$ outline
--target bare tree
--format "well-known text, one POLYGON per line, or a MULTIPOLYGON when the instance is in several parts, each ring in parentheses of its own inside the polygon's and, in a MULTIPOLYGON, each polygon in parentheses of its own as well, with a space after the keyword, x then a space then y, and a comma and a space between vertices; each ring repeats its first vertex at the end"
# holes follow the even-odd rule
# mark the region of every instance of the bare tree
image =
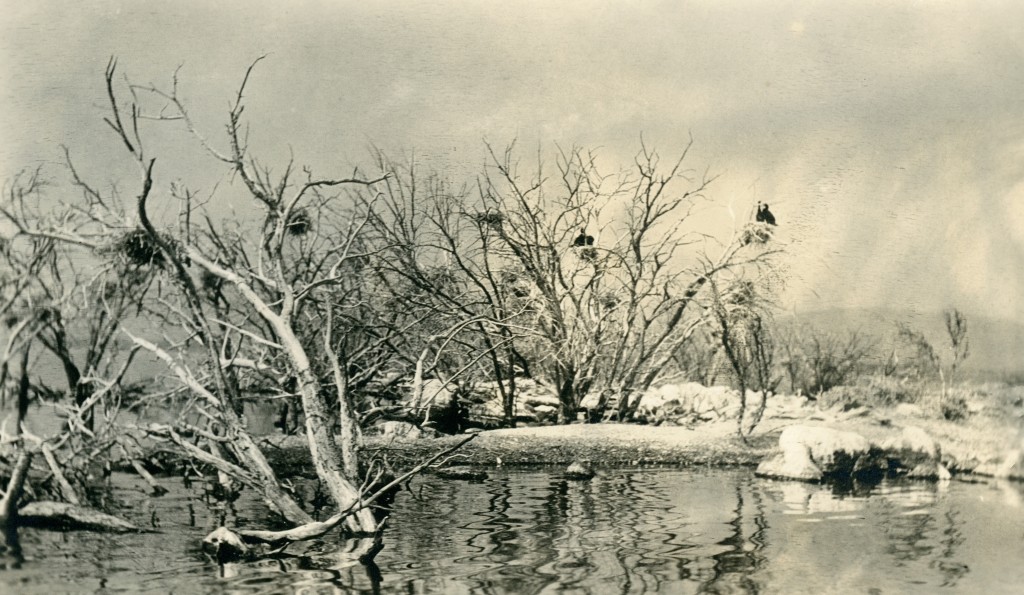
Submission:
POLYGON ((862 332, 852 331, 844 334, 825 332, 805 326, 799 326, 782 335, 780 349, 784 359, 782 364, 791 382, 806 394, 818 396, 832 388, 849 382, 862 370, 868 357, 875 351, 876 341, 862 332))
MULTIPOLYGON (((136 464, 135 449, 126 436, 113 430, 113 423, 121 408, 121 398, 133 388, 125 383, 125 375, 132 363, 136 350, 118 343, 115 336, 123 320, 139 308, 151 277, 134 269, 117 266, 83 267, 86 256, 42 231, 58 222, 61 229, 71 229, 69 220, 58 210, 46 209, 40 170, 14 178, 0 202, 0 222, 8 232, 0 244, 0 259, 5 274, 0 275, 0 289, 3 295, 2 316, 8 331, 0 364, 0 386, 15 395, 14 446, 21 449, 34 448, 53 479, 53 492, 71 505, 82 502, 89 466, 123 457, 136 464), (65 417, 64 429, 51 436, 36 436, 30 429, 27 417, 31 402, 49 401, 52 408, 65 417), (54 358, 63 372, 66 390, 53 385, 53 375, 41 373, 54 358), (18 376, 12 384, 10 363, 16 355, 18 376), (29 357, 34 345, 37 357, 29 357)), ((140 475, 149 476, 140 466, 140 475)))
POLYGON ((941 373, 941 363, 938 355, 931 344, 921 332, 904 323, 897 323, 897 338, 900 344, 910 348, 910 353, 899 366, 914 378, 919 378, 926 373, 931 374, 937 372, 941 373))
POLYGON ((719 350, 729 364, 740 398, 740 408, 737 421, 737 430, 740 437, 748 436, 759 423, 766 408, 768 398, 778 385, 779 379, 774 376, 774 361, 775 351, 774 340, 766 322, 770 313, 766 310, 767 301, 759 296, 752 282, 741 280, 732 284, 723 291, 712 281, 712 302, 709 309, 715 325, 713 336, 717 339, 719 350), (757 407, 748 413, 747 390, 758 390, 759 400, 757 407))
POLYGON ((513 145, 501 152, 494 150, 474 193, 406 173, 403 184, 386 192, 391 215, 379 222, 383 233, 394 234, 393 274, 417 288, 409 296, 452 326, 473 320, 471 344, 490 356, 492 372, 505 396, 506 416, 510 415, 515 376, 519 370, 544 381, 559 398, 561 422, 573 421, 582 398, 594 389, 618 394, 618 416, 629 417, 639 400, 634 398, 661 376, 679 349, 703 322, 689 308, 709 280, 725 271, 765 260, 772 251, 764 246, 768 236, 754 243, 742 232, 722 244, 686 226, 687 219, 702 201, 711 177, 696 177, 682 167, 689 149, 665 167, 656 153, 643 146, 631 168, 606 175, 599 170, 596 154, 577 148, 558 152, 549 175, 544 158, 525 174, 513 145))
POLYGON ((493 380, 501 397, 505 425, 514 426, 518 375, 532 372, 521 346, 530 330, 523 326, 529 307, 529 287, 502 248, 500 234, 505 215, 490 211, 471 199, 466 189, 454 188, 437 174, 422 176, 414 164, 398 165, 379 155, 380 168, 392 172, 378 200, 381 205, 373 222, 378 244, 386 247, 375 269, 390 293, 389 302, 398 304, 417 330, 394 344, 399 357, 409 363, 414 370, 414 395, 421 395, 423 378, 436 375, 445 385, 458 374, 477 382, 493 380))
POLYGON ((967 318, 959 309, 951 309, 943 312, 944 321, 949 340, 950 356, 949 372, 948 377, 943 378, 944 393, 948 385, 953 385, 958 369, 963 362, 970 355, 967 318))
MULTIPOLYGON (((178 384, 181 413, 174 423, 143 426, 134 430, 172 444, 184 454, 261 493, 269 504, 294 525, 305 526, 313 520, 270 466, 240 412, 248 389, 275 383, 280 394, 292 394, 301 401, 306 441, 319 478, 333 499, 341 522, 354 532, 374 532, 380 529, 371 508, 384 490, 395 488, 380 465, 360 469, 358 423, 349 388, 379 367, 373 352, 399 328, 386 326, 384 333, 366 316, 360 272, 370 254, 360 238, 371 213, 369 204, 337 191, 351 186, 367 187, 383 182, 385 176, 365 177, 357 171, 346 177, 321 178, 288 162, 277 176, 249 155, 244 118, 244 91, 256 63, 250 66, 228 112, 226 148, 220 149, 200 134, 178 92, 177 74, 168 89, 117 82, 115 60, 109 62, 105 78, 109 112, 105 120, 139 174, 132 201, 120 202, 118 187, 101 190, 80 177, 71 163, 74 185, 81 190, 80 202, 62 202, 55 217, 19 219, 18 235, 32 241, 49 241, 129 263, 157 280, 146 299, 155 307, 148 310, 154 324, 119 328, 131 343, 164 363, 178 384), (152 126, 182 125, 205 151, 234 175, 260 214, 251 220, 218 222, 203 207, 195 191, 180 181, 162 185, 146 133, 152 126), (167 227, 151 218, 149 203, 154 200, 171 200, 179 206, 179 219, 167 227), (340 427, 341 441, 335 439, 334 427, 340 427)), ((302 529, 297 534, 320 534, 302 529)))

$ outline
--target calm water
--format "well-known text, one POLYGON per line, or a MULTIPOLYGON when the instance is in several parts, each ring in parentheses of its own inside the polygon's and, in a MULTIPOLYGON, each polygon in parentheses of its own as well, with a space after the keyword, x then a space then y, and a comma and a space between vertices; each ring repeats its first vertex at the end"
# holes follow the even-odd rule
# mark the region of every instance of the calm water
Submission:
POLYGON ((486 482, 472 483, 425 478, 413 483, 413 493, 401 493, 375 569, 352 563, 340 553, 345 543, 322 544, 284 559, 221 567, 204 559, 198 548, 201 537, 222 518, 246 527, 265 523, 261 506, 246 495, 229 507, 211 507, 203 501, 201 484, 186 490, 179 479, 165 481, 172 493, 157 499, 146 498, 134 478, 118 477, 114 496, 131 504, 122 514, 159 532, 126 536, 21 530, 20 538, 25 560, 0 572, 0 593, 110 592, 325 593, 336 592, 471 593, 1024 593, 1024 485, 998 482, 975 484, 886 483, 868 491, 759 480, 747 470, 605 470, 591 482, 568 482, 545 472, 495 472, 486 482))

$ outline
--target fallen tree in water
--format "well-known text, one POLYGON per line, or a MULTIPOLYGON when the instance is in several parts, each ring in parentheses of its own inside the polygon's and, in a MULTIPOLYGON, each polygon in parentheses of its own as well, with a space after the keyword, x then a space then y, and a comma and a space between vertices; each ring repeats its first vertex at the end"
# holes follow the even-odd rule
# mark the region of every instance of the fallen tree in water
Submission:
MULTIPOLYGON (((327 194, 334 188, 370 187, 387 177, 316 178, 305 169, 305 179, 296 180, 291 162, 277 180, 247 153, 242 96, 253 67, 249 68, 228 115, 227 149, 220 151, 198 134, 174 85, 170 90, 126 84, 128 102, 119 101, 115 79, 116 61, 110 60, 105 77, 109 111, 106 121, 140 173, 133 209, 124 209, 112 189, 109 197, 81 179, 71 165, 74 180, 89 206, 68 204, 63 216, 19 225, 21 235, 92 249, 94 253, 147 271, 157 280, 140 304, 155 322, 152 328, 120 328, 134 350, 143 350, 168 368, 176 384, 165 393, 185 397, 169 423, 135 427, 145 438, 166 444, 199 465, 216 470, 222 490, 229 494, 240 485, 254 490, 294 528, 279 533, 253 530, 222 531, 224 543, 233 542, 230 535, 267 545, 319 538, 337 526, 351 534, 379 536, 386 510, 378 502, 427 465, 455 449, 446 449, 401 475, 382 462, 359 466, 360 429, 348 389, 352 363, 343 349, 354 324, 351 309, 361 303, 359 271, 366 259, 359 234, 369 217, 360 198, 347 208, 327 204, 344 196, 327 194), (182 215, 177 232, 156 228, 147 209, 155 184, 156 159, 151 156, 140 123, 148 120, 182 122, 214 159, 222 162, 243 185, 263 219, 244 234, 233 219, 219 226, 192 201, 192 191, 175 181, 164 191, 180 201, 182 215), (278 395, 301 403, 306 443, 318 480, 331 499, 335 514, 326 521, 316 522, 288 483, 280 479, 246 425, 242 404, 248 389, 277 384, 278 395), (109 226, 107 221, 138 221, 128 231, 109 226), (151 112, 150 98, 163 105, 151 112)), ((59 478, 59 468, 52 473, 71 506, 51 507, 55 520, 59 511, 66 523, 75 522, 75 490, 59 478)), ((155 492, 157 488, 131 446, 122 441, 114 443, 155 492)))
POLYGON ((82 530, 120 532, 132 532, 139 531, 138 527, 127 521, 94 509, 74 503, 49 501, 34 501, 22 504, 24 497, 30 490, 28 479, 34 453, 20 447, 0 504, 0 529, 6 534, 16 531, 18 527, 27 526, 59 530, 82 530))
POLYGON ((141 530, 139 527, 118 517, 101 512, 91 508, 62 502, 44 501, 36 501, 25 505, 18 510, 17 517, 19 526, 26 526, 65 530, 83 530, 113 532, 136 532, 141 530))
MULTIPOLYGON (((215 469, 221 494, 230 499, 242 486, 254 490, 293 527, 283 535, 311 540, 339 526, 352 535, 378 535, 387 509, 381 503, 426 462, 405 473, 395 472, 385 460, 360 461, 361 433, 349 386, 383 366, 372 346, 385 343, 404 328, 399 324, 376 326, 354 314, 365 305, 363 268, 372 252, 362 236, 376 185, 388 176, 320 178, 290 163, 275 177, 248 153, 242 100, 251 65, 229 111, 225 148, 219 149, 198 133, 174 83, 169 89, 115 82, 116 60, 106 68, 107 123, 139 175, 131 200, 123 201, 125 182, 104 190, 81 177, 66 152, 75 193, 56 203, 29 203, 41 184, 11 193, 11 203, 0 211, 22 242, 68 252, 68 269, 79 263, 97 263, 120 280, 103 299, 129 295, 133 309, 106 310, 101 345, 114 345, 124 337, 123 353, 146 352, 170 372, 170 381, 158 376, 133 405, 174 402, 174 415, 163 424, 127 427, 99 438, 91 411, 84 422, 88 389, 97 395, 121 383, 124 367, 108 387, 100 379, 68 376, 77 401, 64 438, 37 440, 22 472, 6 493, 7 519, 16 517, 31 463, 47 471, 46 483, 63 503, 35 507, 33 519, 53 518, 55 526, 88 525, 98 518, 82 512, 84 482, 108 475, 111 461, 120 457, 158 494, 161 490, 142 460, 153 441, 187 457, 196 468, 215 469), (147 141, 148 127, 166 125, 183 125, 208 155, 225 166, 252 203, 253 217, 215 222, 183 181, 157 185, 157 162, 147 141), (327 521, 317 522, 291 484, 279 478, 246 424, 242 399, 256 394, 300 404, 306 449, 335 514, 327 521), (147 203, 157 198, 176 201, 180 215, 174 230, 151 220, 147 203), (78 449, 80 437, 87 437, 96 445, 78 449)), ((47 320, 41 310, 15 323, 14 330, 33 337, 47 320)), ((8 342, 3 362, 18 354, 28 361, 28 348, 8 342)), ((19 395, 29 394, 27 371, 19 386, 19 395)), ((27 399, 19 397, 19 432, 27 399)), ((23 290, 16 284, 0 305, 23 290)), ((15 439, 20 450, 28 444, 20 435, 15 439)), ((18 279, 33 279, 29 268, 18 279)), ((124 405, 115 398, 114 415, 124 405)))
MULTIPOLYGON (((273 553, 280 553, 290 544, 322 537, 352 515, 371 506, 378 500, 442 458, 451 454, 476 437, 475 433, 462 439, 455 445, 423 461, 402 475, 390 481, 362 499, 358 504, 336 513, 325 521, 308 523, 291 529, 279 531, 249 530, 233 531, 225 527, 220 527, 206 536, 203 541, 204 550, 213 555, 221 562, 253 559, 273 553)), ((363 541, 359 551, 359 561, 369 561, 383 546, 381 535, 387 519, 385 518, 375 528, 372 541, 363 541)))

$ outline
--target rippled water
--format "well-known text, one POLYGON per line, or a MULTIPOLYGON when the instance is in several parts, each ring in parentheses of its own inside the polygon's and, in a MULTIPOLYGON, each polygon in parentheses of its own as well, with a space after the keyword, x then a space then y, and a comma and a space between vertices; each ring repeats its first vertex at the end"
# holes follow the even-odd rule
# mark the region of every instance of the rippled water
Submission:
POLYGON ((173 492, 159 499, 147 499, 132 478, 119 478, 116 497, 134 503, 124 514, 158 532, 126 536, 22 530, 20 538, 25 560, 0 572, 1 592, 210 592, 257 593, 302 592, 497 593, 1024 593, 1024 485, 1001 482, 885 483, 873 488, 822 486, 756 479, 749 470, 604 470, 591 482, 566 481, 551 473, 499 471, 482 483, 426 478, 414 481, 412 493, 401 493, 375 567, 366 568, 343 554, 345 543, 323 543, 278 560, 221 567, 204 559, 198 548, 201 537, 222 520, 245 526, 266 524, 262 506, 246 497, 225 508, 205 504, 199 484, 185 490, 179 480, 166 480, 173 492))

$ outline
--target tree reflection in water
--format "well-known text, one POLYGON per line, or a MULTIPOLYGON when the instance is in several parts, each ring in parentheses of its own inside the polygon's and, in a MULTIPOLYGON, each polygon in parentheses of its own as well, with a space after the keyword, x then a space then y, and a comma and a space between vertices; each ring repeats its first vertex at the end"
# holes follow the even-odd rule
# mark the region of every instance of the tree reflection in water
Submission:
POLYGON ((735 490, 736 506, 733 512, 733 518, 727 523, 734 530, 729 536, 717 543, 729 549, 711 557, 716 561, 713 566, 714 572, 712 578, 703 584, 700 591, 710 593, 728 592, 757 593, 762 589, 754 574, 763 567, 767 560, 763 553, 766 543, 766 532, 769 527, 766 517, 764 503, 761 495, 757 490, 752 477, 746 480, 737 482, 735 490), (747 498, 743 498, 746 491, 747 498))
POLYGON ((906 482, 854 486, 818 485, 760 480, 748 470, 666 470, 604 469, 592 481, 570 481, 550 472, 496 470, 483 482, 454 481, 428 476, 417 480, 412 493, 401 493, 374 567, 360 564, 350 555, 351 543, 338 539, 293 546, 280 558, 219 567, 202 557, 196 544, 207 531, 226 519, 270 521, 258 496, 244 493, 237 502, 219 507, 203 501, 201 488, 167 484, 171 493, 155 500, 127 487, 117 493, 141 516, 156 512, 162 520, 160 533, 109 536, 89 532, 61 533, 31 530, 5 536, 0 591, 58 592, 106 588, 128 592, 238 592, 579 593, 936 592, 944 588, 966 592, 1016 592, 1024 581, 1024 494, 1022 485, 906 482))
MULTIPOLYGON (((584 592, 639 593, 643 592, 714 591, 718 585, 754 593, 758 587, 751 574, 764 565, 763 551, 767 524, 758 482, 745 473, 728 473, 729 482, 698 477, 700 486, 665 481, 664 471, 606 471, 590 481, 574 481, 538 473, 494 476, 483 485, 487 507, 474 495, 482 486, 460 483, 458 495, 449 491, 452 485, 427 485, 425 491, 438 490, 422 501, 429 506, 449 501, 450 497, 464 499, 464 514, 449 517, 444 538, 435 533, 426 541, 450 540, 463 554, 452 558, 448 580, 435 583, 413 578, 405 591, 436 590, 479 593, 584 592), (702 502, 698 508, 691 506, 696 495, 702 502)), ((411 518, 395 518, 395 527, 403 527, 381 555, 385 586, 391 582, 385 560, 401 561, 405 555, 419 560, 417 566, 432 567, 442 564, 440 559, 428 560, 430 549, 412 544, 438 528, 431 520, 419 527, 423 534, 403 539, 415 529, 411 518)))
POLYGON ((916 485, 911 489, 889 489, 881 500, 889 509, 890 522, 885 525, 888 542, 887 550, 900 567, 923 560, 927 562, 928 568, 939 572, 943 578, 941 587, 954 587, 969 570, 968 565, 957 560, 958 548, 965 542, 960 529, 963 523, 957 510, 947 508, 943 514, 938 514, 935 505, 942 485, 931 486, 923 490, 921 485, 916 485))
POLYGON ((24 560, 23 554, 17 527, 12 525, 0 528, 0 530, 3 534, 3 543, 0 547, 0 569, 7 570, 16 569, 20 568, 24 560))
POLYGON ((911 583, 959 587, 971 569, 961 550, 964 542, 962 513, 937 496, 936 485, 918 482, 897 484, 816 485, 760 480, 747 471, 671 471, 606 469, 589 482, 570 481, 546 473, 497 473, 484 484, 426 485, 425 490, 438 492, 424 500, 425 508, 403 511, 393 527, 401 527, 380 558, 386 586, 408 581, 408 591, 498 593, 582 592, 603 593, 678 592, 747 593, 807 588, 846 589, 863 582, 865 589, 907 584, 900 575, 906 568, 911 583), (389 572, 415 558, 419 566, 441 567, 443 554, 431 559, 426 541, 436 544, 442 540, 459 554, 447 559, 452 565, 430 581, 389 572), (417 520, 431 515, 431 507, 456 498, 462 505, 442 515, 448 522, 417 525, 417 520))

